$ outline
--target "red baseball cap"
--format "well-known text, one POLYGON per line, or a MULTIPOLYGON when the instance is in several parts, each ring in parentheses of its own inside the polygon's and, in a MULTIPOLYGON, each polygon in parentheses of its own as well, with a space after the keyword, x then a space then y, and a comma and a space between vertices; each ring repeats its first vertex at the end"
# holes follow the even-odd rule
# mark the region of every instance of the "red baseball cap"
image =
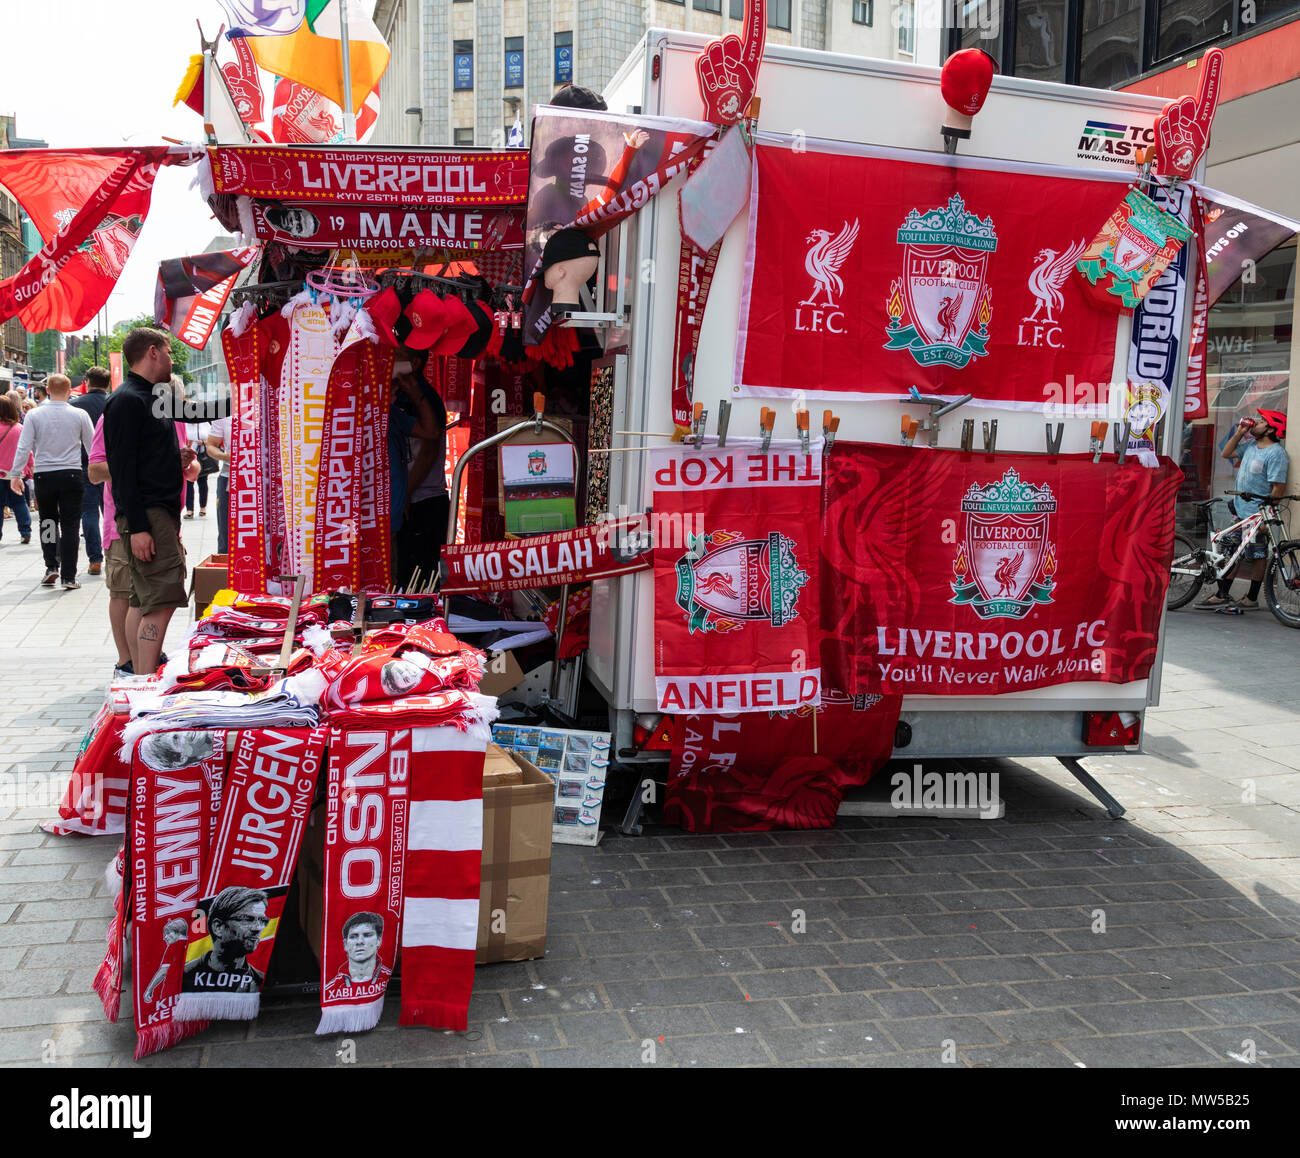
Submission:
POLYGON ((967 48, 954 53, 948 57, 941 70, 941 93, 945 101, 954 111, 967 117, 971 117, 980 111, 988 94, 996 67, 995 61, 988 53, 976 48, 967 48))
POLYGON ((449 318, 446 312, 446 301, 440 298, 430 289, 425 288, 417 294, 405 312, 405 316, 411 324, 411 331, 405 343, 409 348, 421 350, 428 349, 446 332, 449 318))
POLYGON ((385 344, 396 346, 401 344, 396 337, 393 328, 395 322, 400 318, 402 313, 400 301, 394 288, 390 285, 371 298, 366 305, 366 309, 380 338, 385 344))
POLYGON ((465 344, 467 339, 477 331, 478 323, 473 314, 460 297, 448 296, 442 302, 444 331, 434 342, 430 349, 431 354, 454 356, 465 344))

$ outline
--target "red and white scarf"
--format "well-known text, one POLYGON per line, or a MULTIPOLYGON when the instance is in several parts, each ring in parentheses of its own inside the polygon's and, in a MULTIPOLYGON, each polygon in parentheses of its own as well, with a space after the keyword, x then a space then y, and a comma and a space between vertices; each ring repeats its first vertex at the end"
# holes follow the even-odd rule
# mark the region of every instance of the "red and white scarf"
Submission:
POLYGON ((183 979, 172 1015, 176 1021, 255 1019, 260 1007, 260 994, 316 786, 328 728, 241 730, 224 791, 219 824, 209 858, 202 898, 197 904, 203 916, 191 924, 183 979))
POLYGON ((41 829, 54 835, 82 834, 92 836, 124 833, 126 829, 127 805, 131 767, 118 756, 122 731, 129 718, 129 703, 124 695, 103 704, 83 740, 75 761, 73 770, 58 810, 59 819, 42 822, 41 829))
POLYGON ((205 1022, 178 1022, 173 1016, 182 981, 189 930, 199 901, 203 871, 219 808, 225 761, 225 732, 154 733, 143 737, 134 749, 132 772, 129 888, 131 893, 134 1005, 137 1040, 135 1055, 137 1059, 175 1044, 206 1026, 205 1022), (178 769, 169 768, 175 751, 200 751, 195 761, 178 769))
POLYGON ((410 730, 334 728, 330 734, 326 798, 326 830, 324 864, 324 916, 321 934, 321 1017, 317 1034, 366 1031, 378 1023, 395 958, 402 903, 404 853, 409 816, 410 730))
POLYGON ((360 582, 363 591, 386 592, 392 588, 391 562, 391 484, 388 449, 388 431, 393 351, 387 347, 371 350, 373 368, 365 377, 362 388, 361 499, 360 513, 362 542, 360 564, 360 582))
POLYGON ((402 936, 403 967, 400 1023, 463 1031, 468 1028, 468 1005, 472 994, 481 886, 483 761, 491 730, 487 723, 473 723, 465 731, 452 727, 415 728, 410 734, 410 821, 407 845, 402 936))
POLYGON ((262 438, 265 421, 261 373, 262 335, 258 324, 248 324, 237 337, 234 326, 227 327, 222 336, 222 344, 232 384, 232 423, 228 513, 229 573, 232 586, 239 591, 262 591, 267 587, 267 506, 265 465, 262 455, 262 438))

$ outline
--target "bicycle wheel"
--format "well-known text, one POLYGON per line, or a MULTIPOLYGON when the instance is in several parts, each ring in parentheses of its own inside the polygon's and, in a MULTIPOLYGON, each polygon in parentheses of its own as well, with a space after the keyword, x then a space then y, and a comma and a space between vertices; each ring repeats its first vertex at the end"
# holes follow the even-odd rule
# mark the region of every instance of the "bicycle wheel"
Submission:
POLYGON ((1271 561, 1264 582, 1264 592, 1267 604, 1277 619, 1288 627, 1300 629, 1300 542, 1292 541, 1283 543, 1271 561))
POLYGON ((1197 547, 1183 535, 1175 534, 1174 539, 1174 550, 1171 568, 1171 577, 1166 600, 1167 610, 1176 610, 1185 606, 1195 598, 1204 583, 1204 564, 1197 547))

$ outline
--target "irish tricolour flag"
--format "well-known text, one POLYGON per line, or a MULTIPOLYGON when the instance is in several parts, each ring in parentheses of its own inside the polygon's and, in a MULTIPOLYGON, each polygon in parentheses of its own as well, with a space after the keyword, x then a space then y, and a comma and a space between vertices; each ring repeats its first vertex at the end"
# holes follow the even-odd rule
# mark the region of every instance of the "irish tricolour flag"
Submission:
POLYGON ((341 50, 340 3, 346 3, 351 67, 351 108, 354 113, 359 110, 386 70, 390 55, 387 44, 359 0, 307 0, 305 20, 296 32, 282 36, 250 36, 248 42, 258 63, 263 69, 298 82, 323 94, 340 106, 344 105, 341 50))

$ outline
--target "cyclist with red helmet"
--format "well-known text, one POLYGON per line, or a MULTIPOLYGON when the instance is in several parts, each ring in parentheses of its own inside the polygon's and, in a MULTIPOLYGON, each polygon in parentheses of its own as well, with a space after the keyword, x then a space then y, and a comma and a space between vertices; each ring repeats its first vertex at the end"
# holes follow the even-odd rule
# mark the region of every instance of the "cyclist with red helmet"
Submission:
MULTIPOLYGON (((1243 494, 1280 498, 1285 494, 1289 465, 1287 452, 1280 442, 1286 436, 1286 414, 1277 410, 1259 409, 1254 417, 1244 417, 1221 452, 1223 458, 1235 462, 1237 467, 1235 489, 1243 494), (1248 433, 1255 439, 1239 453, 1238 446, 1248 433)), ((1233 580, 1241 577, 1250 581, 1246 598, 1236 601, 1236 607, 1256 610, 1267 557, 1267 540, 1261 529, 1252 544, 1248 545, 1240 562, 1232 575, 1218 581, 1218 592, 1196 605, 1201 608, 1225 608, 1233 604, 1230 593, 1233 580)), ((1257 512, 1263 504, 1258 500, 1238 496, 1229 500, 1230 509, 1236 519, 1243 519, 1257 512)), ((1228 552, 1235 550, 1241 535, 1238 531, 1235 538, 1228 535, 1223 541, 1228 552)))

